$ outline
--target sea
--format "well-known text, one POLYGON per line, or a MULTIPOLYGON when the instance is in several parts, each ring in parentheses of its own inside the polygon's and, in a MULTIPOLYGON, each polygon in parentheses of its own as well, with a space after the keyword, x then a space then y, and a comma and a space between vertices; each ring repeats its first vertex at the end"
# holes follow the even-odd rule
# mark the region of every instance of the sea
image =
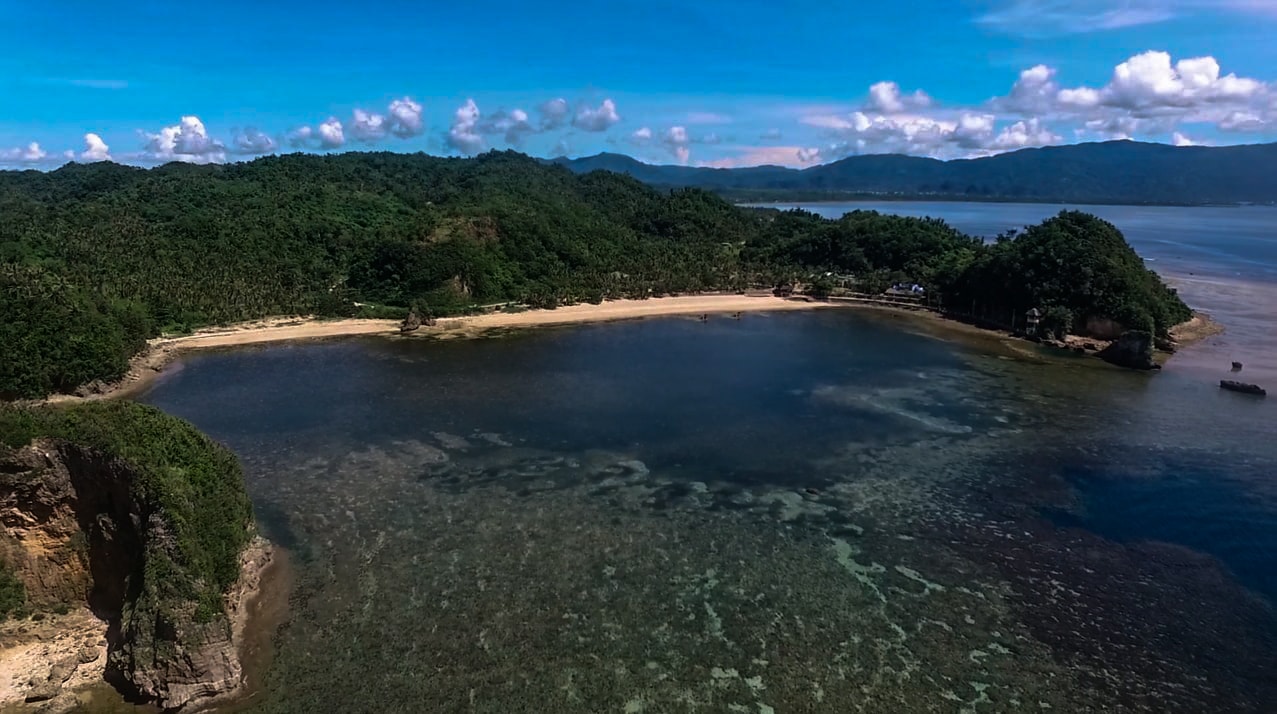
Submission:
MULTIPOLYGON (((139 398, 194 423, 240 455, 261 530, 289 554, 287 613, 269 632, 270 655, 248 671, 250 695, 233 709, 267 712, 1258 712, 1277 710, 1277 402, 1219 390, 1233 359, 1246 363, 1242 374, 1277 388, 1277 210, 1269 208, 1085 208, 1112 222, 1189 303, 1227 326, 1225 333, 1176 354, 1161 373, 1133 373, 1090 360, 962 337, 907 315, 852 309, 591 324, 453 341, 358 338, 190 354, 139 398)), ((807 205, 830 217, 858 209, 940 217, 976 236, 1035 223, 1063 208, 1023 204, 893 203, 807 205)))

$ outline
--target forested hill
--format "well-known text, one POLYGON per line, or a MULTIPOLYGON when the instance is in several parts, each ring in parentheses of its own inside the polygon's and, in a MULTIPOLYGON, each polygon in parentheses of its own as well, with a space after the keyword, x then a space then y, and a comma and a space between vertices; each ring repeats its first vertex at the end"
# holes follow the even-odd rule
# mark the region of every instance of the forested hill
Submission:
POLYGON ((1180 147, 1128 141, 1107 142, 1029 149, 979 159, 946 161, 899 155, 873 155, 855 156, 801 170, 770 166, 730 169, 647 165, 623 155, 604 154, 576 159, 555 160, 579 173, 603 169, 629 174, 649 184, 663 186, 695 186, 713 190, 735 200, 833 199, 860 196, 943 199, 1110 204, 1167 204, 1190 205, 1277 202, 1277 144, 1219 147, 1180 147))
POLYGON ((857 212, 833 221, 800 211, 779 212, 739 208, 701 189, 656 190, 624 175, 600 171, 582 175, 512 152, 492 152, 470 160, 385 153, 267 157, 243 164, 200 166, 173 164, 145 170, 109 164, 69 165, 53 172, 0 172, 0 397, 32 397, 122 375, 131 356, 152 336, 207 325, 285 314, 403 317, 410 305, 438 315, 508 300, 545 308, 570 302, 712 290, 739 290, 801 280, 820 292, 825 272, 853 277, 856 289, 876 293, 899 281, 926 285, 931 301, 1006 323, 1030 307, 1049 308, 1058 329, 1074 329, 1096 314, 1157 333, 1187 316, 1187 308, 1141 262, 1114 227, 1086 214, 1067 213, 989 247, 939 221, 857 212))

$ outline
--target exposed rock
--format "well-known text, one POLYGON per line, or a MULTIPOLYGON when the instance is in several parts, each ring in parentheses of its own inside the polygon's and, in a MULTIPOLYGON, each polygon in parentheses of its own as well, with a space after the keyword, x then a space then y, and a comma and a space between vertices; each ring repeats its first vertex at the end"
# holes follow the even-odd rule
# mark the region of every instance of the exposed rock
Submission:
POLYGON ((405 333, 417 330, 421 327, 422 321, 416 310, 412 308, 400 326, 400 332, 405 333))
POLYGON ((49 680, 38 685, 27 693, 25 700, 28 703, 43 702, 54 698, 61 692, 62 686, 62 682, 58 681, 49 680))
MULTIPOLYGON (((273 557, 269 544, 257 537, 241 555, 239 581, 225 594, 223 611, 198 615, 196 601, 141 602, 142 571, 148 558, 176 557, 175 538, 161 514, 138 500, 130 486, 135 475, 127 463, 71 444, 42 439, 18 450, 0 449, 0 557, 24 584, 28 606, 38 611, 87 603, 97 617, 109 623, 105 663, 95 665, 116 688, 170 710, 233 693, 243 684, 239 648, 248 601, 256 594, 261 571, 273 557)), ((99 662, 99 640, 75 632, 63 654, 52 664, 47 677, 33 682, 24 699, 30 702, 54 699, 81 666, 99 662)), ((46 639, 40 632, 30 632, 28 640, 46 639)))
POLYGON ((1161 369, 1159 365, 1153 360, 1154 342, 1152 335, 1146 332, 1133 330, 1124 332, 1118 339, 1106 348, 1098 353, 1101 358, 1115 365, 1133 369, 1146 370, 1161 369))

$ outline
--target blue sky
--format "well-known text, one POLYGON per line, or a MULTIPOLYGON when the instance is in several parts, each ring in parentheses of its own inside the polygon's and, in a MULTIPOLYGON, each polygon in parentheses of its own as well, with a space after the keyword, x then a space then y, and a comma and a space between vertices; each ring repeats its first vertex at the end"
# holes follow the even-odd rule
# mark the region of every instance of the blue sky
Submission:
POLYGON ((1122 138, 1178 143, 1233 144, 1277 139, 1277 0, 936 0, 874 4, 801 0, 549 2, 279 2, 161 3, 17 2, 0 3, 0 166, 50 168, 70 160, 110 159, 145 165, 171 161, 237 161, 268 152, 382 149, 457 155, 510 146, 541 156, 618 151, 652 162, 732 166, 771 163, 802 166, 860 153, 899 152, 943 158, 978 156, 1030 146, 1122 138))

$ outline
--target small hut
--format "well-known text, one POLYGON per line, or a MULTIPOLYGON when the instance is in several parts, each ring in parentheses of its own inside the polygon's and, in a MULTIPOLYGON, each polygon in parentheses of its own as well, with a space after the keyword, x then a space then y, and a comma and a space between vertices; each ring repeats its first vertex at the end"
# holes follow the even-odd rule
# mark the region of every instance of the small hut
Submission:
POLYGON ((1038 308, 1034 307, 1027 311, 1026 316, 1026 333, 1033 335, 1037 335, 1040 321, 1042 317, 1042 313, 1038 308))

